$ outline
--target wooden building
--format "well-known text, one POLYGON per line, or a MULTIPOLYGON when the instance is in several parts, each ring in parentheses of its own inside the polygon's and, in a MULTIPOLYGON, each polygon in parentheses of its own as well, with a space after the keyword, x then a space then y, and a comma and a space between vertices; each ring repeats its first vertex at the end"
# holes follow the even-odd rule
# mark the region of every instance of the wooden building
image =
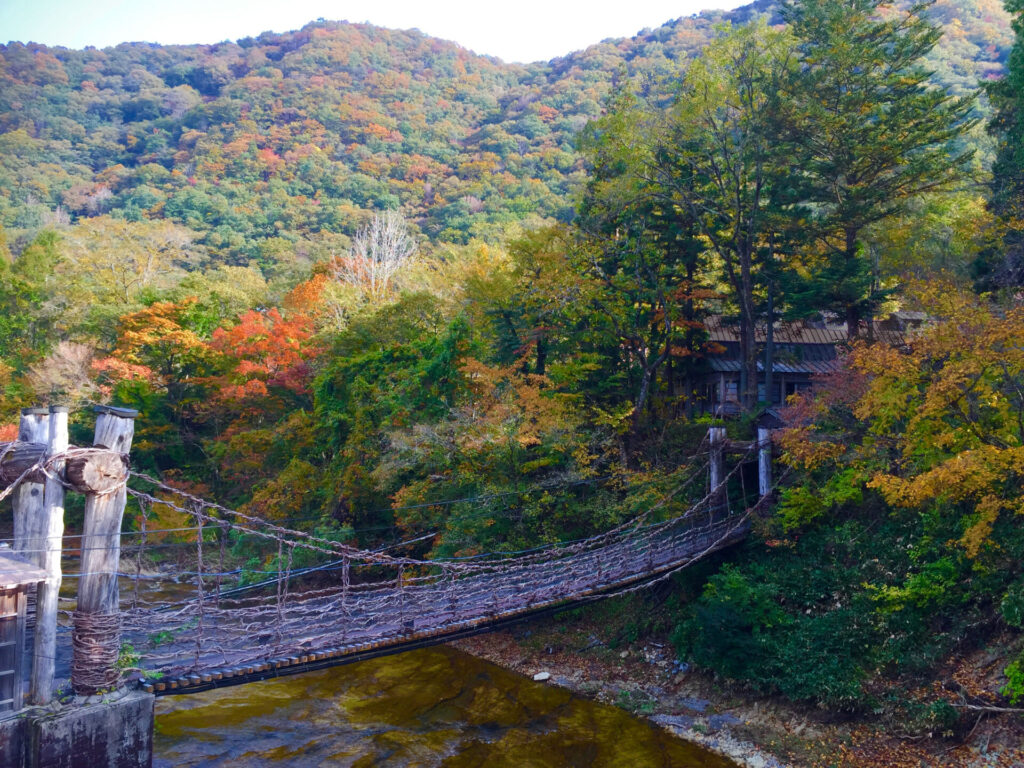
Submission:
POLYGON ((0 719, 6 714, 20 710, 23 705, 26 673, 24 655, 28 588, 46 580, 46 572, 27 563, 5 547, 0 549, 0 719))
MULTIPOLYGON (((812 385, 813 378, 835 372, 841 352, 848 346, 848 335, 845 323, 800 321, 775 323, 773 335, 773 356, 771 392, 765 390, 765 372, 767 328, 763 323, 755 329, 758 361, 758 401, 770 407, 783 405, 788 397, 812 385)), ((717 351, 708 356, 706 372, 699 377, 695 388, 699 409, 703 412, 725 417, 736 416, 742 411, 740 394, 741 362, 738 326, 715 316, 706 321, 710 341, 717 351)), ((872 338, 876 341, 898 347, 905 346, 907 337, 926 320, 923 313, 899 312, 884 320, 874 322, 871 329, 872 338)), ((866 336, 866 327, 861 333, 866 336)))

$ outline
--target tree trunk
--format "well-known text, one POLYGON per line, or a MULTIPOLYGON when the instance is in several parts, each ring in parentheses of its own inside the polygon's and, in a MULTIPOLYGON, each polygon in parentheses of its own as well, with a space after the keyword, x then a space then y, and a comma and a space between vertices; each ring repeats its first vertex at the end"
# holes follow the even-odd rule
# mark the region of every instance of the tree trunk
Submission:
POLYGON ((752 313, 745 313, 740 319, 740 355, 741 359, 740 394, 741 404, 745 410, 751 410, 756 403, 757 385, 758 378, 757 369, 757 356, 754 321, 752 313))
POLYGON ((861 319, 861 314, 859 308, 856 304, 851 303, 847 305, 846 312, 846 320, 848 331, 848 338, 852 340, 858 337, 859 326, 861 319))
MULTIPOLYGON (((848 339, 853 340, 859 335, 859 328, 861 317, 860 309, 857 300, 853 299, 847 303, 846 310, 846 316, 848 339)), ((848 228, 845 233, 845 244, 844 257, 848 265, 854 263, 857 257, 857 237, 858 231, 852 228, 848 228)))
POLYGON ((740 342, 741 362, 740 398, 744 410, 752 410, 756 403, 757 383, 757 361, 755 335, 755 316, 753 300, 752 255, 749 246, 740 257, 741 276, 740 309, 740 342))
POLYGON ((769 282, 768 291, 768 300, 767 317, 764 373, 765 391, 765 400, 769 407, 774 404, 773 395, 774 337, 774 286, 769 282))
POLYGON ((654 373, 652 370, 645 368, 642 375, 641 385, 634 404, 634 409, 632 423, 632 431, 636 436, 639 432, 640 421, 649 397, 651 383, 654 373))

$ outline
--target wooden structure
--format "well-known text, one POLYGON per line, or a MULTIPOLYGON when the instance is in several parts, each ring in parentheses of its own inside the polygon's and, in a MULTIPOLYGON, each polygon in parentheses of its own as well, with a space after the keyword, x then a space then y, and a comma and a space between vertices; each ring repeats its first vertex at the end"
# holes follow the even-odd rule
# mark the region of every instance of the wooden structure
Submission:
MULTIPOLYGON (((116 665, 120 648, 120 611, 117 575, 120 558, 120 534, 127 493, 123 483, 104 493, 89 492, 86 499, 81 562, 82 576, 79 583, 78 604, 74 617, 72 685, 77 694, 89 695, 118 686, 120 678, 116 665)), ((98 406, 93 447, 114 452, 117 456, 127 456, 133 441, 135 410, 98 406)))
MULTIPOLYGON (((161 499, 131 488, 132 494, 153 504, 180 504, 197 522, 196 596, 187 601, 147 606, 136 598, 130 608, 119 606, 118 581, 121 528, 127 493, 125 459, 133 438, 135 411, 100 407, 92 448, 68 448, 60 441, 68 415, 59 408, 47 414, 47 445, 19 443, 0 447, 0 467, 19 460, 21 482, 45 480, 41 519, 57 516, 63 502, 49 483, 85 490, 86 498, 78 604, 73 618, 71 682, 82 701, 122 686, 117 664, 122 634, 142 651, 159 637, 159 652, 139 666, 165 676, 142 687, 154 693, 182 693, 331 665, 479 632, 604 595, 619 594, 663 578, 720 549, 742 540, 749 529, 749 517, 761 504, 731 512, 725 488, 757 451, 771 453, 765 434, 756 443, 728 441, 724 427, 714 427, 710 435, 712 492, 673 518, 622 526, 575 542, 527 551, 451 560, 423 560, 356 549, 238 513, 136 473, 132 474, 158 487, 161 499), (277 541, 289 564, 295 548, 340 555, 345 568, 341 582, 306 594, 288 594, 287 574, 278 576, 277 601, 260 592, 223 601, 218 591, 204 588, 203 525, 223 525, 228 518, 233 529, 277 541), (724 455, 739 451, 748 457, 727 472, 724 455), (346 576, 353 560, 364 576, 354 581, 346 576)), ((57 655, 43 638, 37 643, 32 675, 42 689, 46 678, 45 661, 57 655)), ((105 739, 116 739, 116 728, 101 725, 99 714, 90 728, 105 739)), ((46 529, 36 554, 50 556, 53 529, 46 529)), ((40 569, 47 584, 59 579, 59 570, 40 569)), ((763 478, 761 488, 770 490, 770 477, 763 478)))
MULTIPOLYGON (((810 386, 814 377, 834 372, 842 349, 849 343, 850 337, 845 323, 802 321, 775 323, 770 333, 765 322, 754 328, 758 362, 757 401, 771 406, 784 404, 789 396, 810 386), (766 369, 770 358, 771 370, 766 369)), ((697 379, 695 388, 698 406, 701 412, 721 417, 737 416, 742 410, 740 385, 742 365, 738 326, 715 316, 707 319, 708 340, 718 351, 707 357, 707 371, 697 379)), ((907 337, 925 320, 921 313, 896 313, 886 320, 873 322, 870 329, 861 329, 861 335, 895 347, 905 346, 907 337)))
POLYGON ((120 620, 117 583, 121 522, 126 501, 127 455, 132 441, 134 410, 99 407, 93 448, 69 447, 67 408, 26 409, 22 415, 18 442, 0 444, 0 492, 13 498, 16 549, 27 563, 0 552, 0 765, 27 768, 51 768, 58 765, 86 765, 111 768, 150 768, 152 761, 153 697, 143 692, 123 690, 116 664, 120 647, 120 620), (24 650, 30 587, 38 585, 28 704, 45 705, 52 700, 57 656, 57 602, 61 579, 65 492, 69 489, 86 494, 86 513, 78 603, 72 635, 72 683, 78 696, 71 706, 24 708, 24 650), (4 718, 5 710, 19 715, 4 718))
POLYGON ((708 433, 710 449, 709 478, 709 493, 712 497, 716 506, 726 508, 728 500, 725 482, 726 478, 724 456, 727 439, 725 427, 710 427, 708 433))
POLYGON ((279 541, 283 553, 298 547, 342 558, 320 567, 340 570, 340 579, 307 592, 287 590, 288 574, 278 575, 276 598, 266 591, 268 582, 234 590, 228 600, 202 585, 202 554, 190 574, 196 586, 194 596, 169 602, 135 603, 125 613, 125 634, 142 654, 141 667, 161 674, 141 687, 158 695, 179 695, 329 667, 476 634, 605 595, 621 594, 665 578, 707 555, 742 540, 749 530, 749 518, 767 508, 771 494, 771 477, 738 479, 756 465, 761 451, 770 452, 769 436, 762 435, 759 442, 728 440, 724 427, 713 427, 709 440, 713 478, 710 491, 684 512, 663 521, 643 520, 580 540, 526 551, 447 560, 420 560, 346 548, 245 515, 150 479, 160 489, 161 499, 132 488, 131 493, 155 505, 165 504, 195 516, 199 529, 231 519, 234 530, 279 541), (761 499, 730 507, 726 487, 743 482, 746 489, 765 488, 761 499))
POLYGON ((773 493, 772 470, 772 429, 763 427, 757 428, 757 440, 752 443, 743 441, 730 441, 727 437, 727 430, 723 427, 710 427, 708 431, 708 441, 710 446, 709 473, 709 493, 714 500, 714 504, 723 509, 728 506, 727 475, 725 469, 725 456, 727 452, 754 453, 758 468, 757 477, 758 495, 759 503, 770 497, 773 493))
POLYGON ((31 565, 8 550, 0 550, 0 718, 5 713, 21 709, 23 705, 25 680, 23 652, 27 619, 28 588, 45 581, 46 572, 31 565))
MULTIPOLYGON (((13 494, 14 526, 14 552, 22 554, 44 577, 30 583, 37 586, 29 702, 40 706, 52 700, 56 658, 58 594, 62 580, 61 553, 63 546, 65 492, 68 488, 86 494, 85 529, 81 546, 83 552, 78 604, 75 621, 72 683, 77 693, 89 695, 118 686, 116 664, 119 647, 119 612, 116 574, 119 559, 121 522, 126 500, 127 456, 132 440, 135 411, 99 406, 93 448, 69 447, 67 408, 55 406, 48 409, 34 408, 23 410, 18 442, 0 444, 0 491, 18 482, 13 494)), ((26 614, 29 592, 24 591, 22 612, 26 614)))
MULTIPOLYGON (((68 489, 84 494, 95 493, 104 494, 123 484, 127 468, 126 456, 104 448, 93 448, 72 448, 65 461, 57 463, 53 468, 53 473, 68 489)), ((41 487, 49 469, 38 465, 47 458, 48 431, 43 443, 0 443, 0 491, 17 482, 27 470, 29 475, 20 482, 19 489, 23 492, 14 494, 16 504, 19 496, 36 495, 32 493, 25 493, 26 487, 31 492, 33 484, 41 487)), ((15 521, 15 538, 25 519, 16 514, 15 521)), ((19 505, 19 509, 24 510, 29 507, 19 505)))
POLYGON ((760 497, 764 498, 770 495, 773 489, 772 482, 772 450, 771 429, 761 427, 757 429, 758 437, 757 441, 758 463, 758 488, 760 497))

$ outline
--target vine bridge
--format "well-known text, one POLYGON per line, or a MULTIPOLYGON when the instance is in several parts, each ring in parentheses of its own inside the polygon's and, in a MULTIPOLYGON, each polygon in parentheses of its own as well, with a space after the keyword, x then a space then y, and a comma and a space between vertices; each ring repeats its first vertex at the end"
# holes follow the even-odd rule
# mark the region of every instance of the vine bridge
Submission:
MULTIPOLYGON (((51 574, 39 584, 33 663, 33 698, 38 702, 69 667, 74 692, 85 695, 119 688, 127 677, 155 695, 188 693, 336 665, 479 633, 538 614, 637 589, 666 578, 699 559, 742 539, 748 533, 751 515, 770 497, 770 447, 766 433, 744 448, 762 460, 758 502, 739 512, 730 511, 726 487, 731 477, 742 477, 742 459, 726 474, 724 429, 711 429, 707 463, 694 470, 686 484, 702 486, 707 493, 681 513, 667 514, 668 498, 631 521, 585 539, 539 547, 529 551, 447 559, 422 559, 394 554, 402 545, 374 551, 363 550, 227 508, 127 468, 133 413, 107 408, 100 416, 94 448, 84 449, 36 442, 29 432, 18 442, 0 446, 0 498, 16 491, 14 550, 51 574), (48 634, 46 608, 62 575, 52 576, 54 549, 65 548, 61 532, 32 521, 47 514, 59 486, 86 492, 86 520, 79 546, 81 572, 62 576, 79 581, 77 602, 56 608, 56 632, 48 634), (259 538, 265 551, 276 551, 275 570, 258 584, 237 588, 230 581, 238 572, 224 570, 225 541, 242 536, 259 538), (167 530, 147 530, 147 511, 160 504, 190 521, 181 530, 188 538, 187 569, 153 568, 146 552, 163 546, 167 530), (142 510, 137 531, 121 533, 126 496, 134 497, 142 510), (44 487, 42 511, 24 508, 34 482, 44 487), (326 561, 312 567, 292 567, 313 557, 326 561), (121 536, 132 537, 122 552, 121 536)), ((694 491, 678 487, 673 495, 694 491)))

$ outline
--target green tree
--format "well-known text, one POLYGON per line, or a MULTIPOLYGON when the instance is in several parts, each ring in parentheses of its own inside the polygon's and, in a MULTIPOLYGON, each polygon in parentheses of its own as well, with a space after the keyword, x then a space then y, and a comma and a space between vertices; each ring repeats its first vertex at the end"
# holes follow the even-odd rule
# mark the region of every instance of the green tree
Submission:
POLYGON ((572 308, 581 300, 582 292, 578 276, 570 264, 572 232, 565 226, 550 226, 526 233, 509 244, 510 264, 504 269, 494 270, 484 275, 470 275, 466 281, 468 296, 487 321, 495 359, 503 365, 522 360, 523 372, 543 376, 547 374, 549 361, 565 362, 579 342, 571 332, 572 308))
POLYGON ((55 310, 52 300, 55 283, 53 272, 60 259, 59 248, 60 238, 53 230, 43 230, 12 263, 0 254, 0 358, 7 358, 18 368, 35 354, 43 352, 52 341, 51 335, 55 310))
POLYGON ((576 266, 593 284, 588 300, 612 332, 614 355, 622 360, 631 391, 633 432, 636 436, 657 391, 660 373, 671 366, 673 354, 697 351, 697 284, 703 250, 692 210, 678 207, 652 176, 659 147, 651 140, 653 116, 624 85, 614 91, 607 116, 590 124, 581 141, 581 149, 591 162, 592 172, 581 201, 576 224, 583 238, 573 257, 576 266))
POLYGON ((1024 284, 1024 0, 1005 0, 1006 10, 1013 14, 1012 23, 1015 34, 1015 42, 1008 58, 1006 75, 1001 79, 988 85, 987 92, 994 110, 988 129, 998 142, 997 155, 992 171, 991 196, 989 207, 1002 226, 998 244, 987 251, 975 264, 976 275, 983 287, 1014 286, 1024 284))
POLYGON ((660 144, 656 166, 657 180, 674 205, 691 217, 721 268, 721 282, 738 315, 742 364, 741 395, 745 407, 754 406, 757 392, 757 353, 754 330, 759 314, 756 298, 759 271, 777 221, 778 203, 792 163, 792 145, 777 138, 778 92, 794 70, 793 40, 788 32, 770 29, 763 18, 732 31, 710 45, 687 73, 682 93, 670 112, 660 144))
POLYGON ((955 97, 930 83, 931 74, 919 63, 934 47, 943 33, 923 15, 933 0, 916 1, 907 11, 893 11, 886 0, 790 0, 782 10, 797 40, 800 64, 789 80, 787 97, 789 138, 801 149, 797 162, 808 183, 819 245, 810 255, 812 278, 800 298, 806 311, 833 310, 845 316, 851 336, 856 334, 863 318, 869 317, 881 297, 874 270, 864 248, 864 233, 869 226, 903 211, 908 202, 925 193, 951 187, 964 178, 973 149, 957 150, 956 142, 973 124, 974 95, 955 97))

